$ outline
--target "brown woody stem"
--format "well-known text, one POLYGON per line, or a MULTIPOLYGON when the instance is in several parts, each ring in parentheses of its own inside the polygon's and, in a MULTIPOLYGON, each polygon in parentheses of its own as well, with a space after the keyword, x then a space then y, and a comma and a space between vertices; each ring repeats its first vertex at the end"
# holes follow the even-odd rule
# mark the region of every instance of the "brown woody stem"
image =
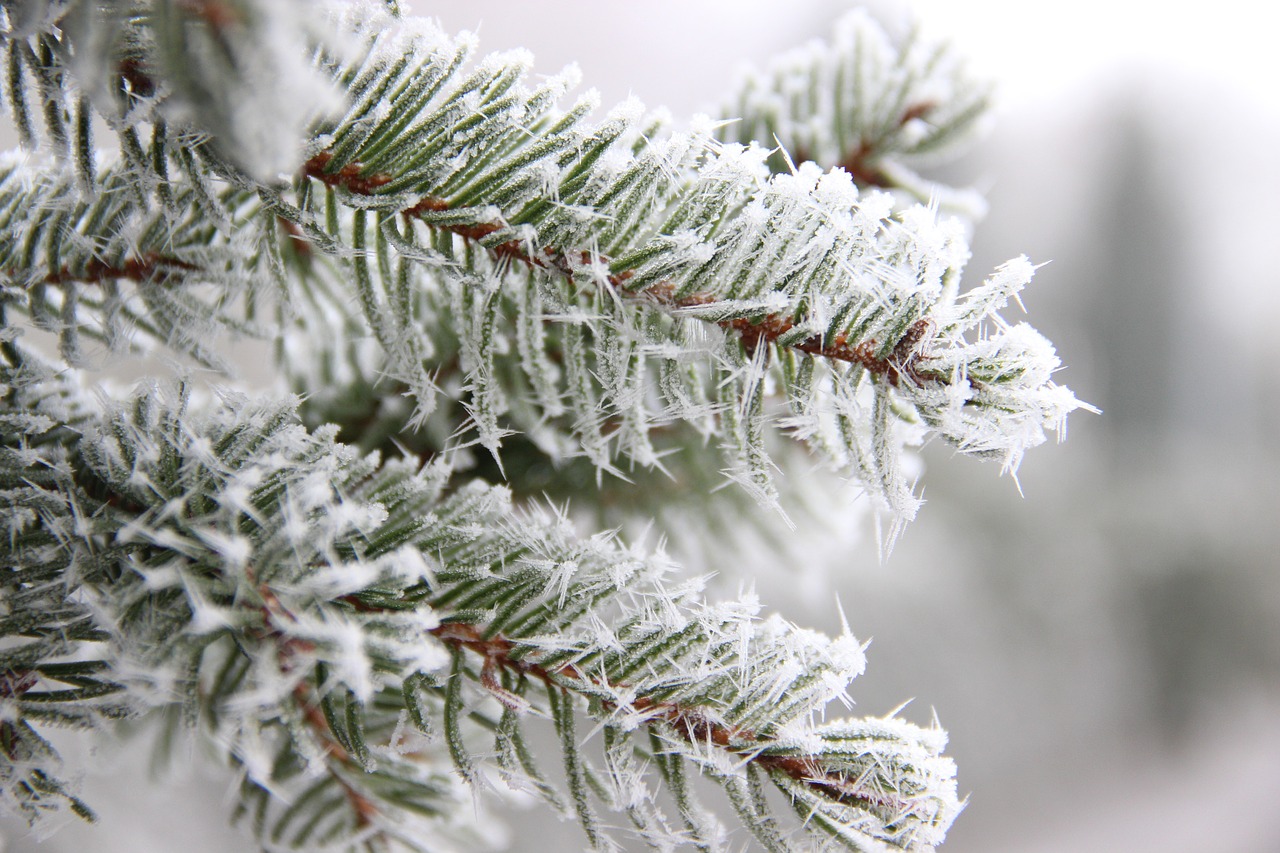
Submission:
POLYGON ((41 281, 45 284, 61 285, 74 281, 87 284, 99 284, 106 280, 125 279, 139 282, 154 279, 163 280, 177 272, 192 272, 200 270, 197 266, 157 252, 149 252, 141 256, 128 258, 121 265, 113 266, 97 259, 89 260, 82 272, 74 272, 64 266, 56 272, 47 274, 41 281))
POLYGON ((29 670, 8 670, 0 674, 0 698, 19 698, 35 686, 39 678, 36 672, 29 670))
MULTIPOLYGON (((296 622, 296 617, 284 607, 272 590, 260 583, 257 589, 262 602, 260 609, 264 620, 263 638, 278 640, 278 653, 282 670, 288 672, 293 669, 295 656, 315 651, 315 644, 308 640, 288 636, 273 624, 281 621, 296 622)), ((293 687, 293 697, 306 722, 323 744, 325 756, 346 767, 363 770, 336 738, 326 718, 317 705, 313 692, 305 680, 301 680, 293 687)), ((380 813, 376 804, 346 781, 332 764, 326 761, 325 768, 329 775, 341 788, 355 816, 357 827, 368 828, 380 813)), ((253 571, 248 567, 245 574, 253 581, 253 571)))
MULTIPOLYGON (((825 335, 814 335, 799 341, 786 344, 786 348, 831 360, 856 364, 896 386, 903 376, 918 384, 926 380, 945 381, 944 377, 921 371, 917 363, 930 358, 921 351, 933 326, 929 319, 921 319, 914 322, 886 358, 876 355, 881 343, 873 339, 851 344, 843 333, 828 340, 825 335)), ((360 163, 350 163, 335 172, 325 171, 333 156, 323 151, 304 164, 303 173, 333 187, 340 187, 359 195, 369 195, 392 180, 390 175, 383 173, 364 174, 360 163)), ((714 304, 717 298, 705 292, 677 297, 674 285, 668 282, 657 283, 637 292, 628 290, 624 284, 633 274, 626 271, 607 275, 606 282, 618 294, 637 297, 669 309, 686 309, 714 304)), ((741 318, 716 322, 721 328, 737 332, 749 354, 762 344, 774 344, 795 327, 794 321, 781 314, 766 314, 757 320, 741 318)), ((574 268, 573 254, 548 247, 540 254, 532 253, 519 241, 513 240, 485 248, 497 257, 511 259, 529 266, 571 276, 574 268)), ((430 225, 471 241, 479 241, 501 230, 498 223, 477 223, 464 225, 430 225)), ((440 212, 452 209, 446 200, 429 195, 400 213, 411 218, 427 212, 440 212)), ((585 264, 592 259, 590 252, 580 252, 576 261, 585 264)))
MULTIPOLYGON (((667 723, 690 744, 713 744, 768 772, 780 772, 836 801, 859 808, 904 809, 908 804, 868 792, 841 774, 825 770, 818 759, 808 756, 763 755, 757 750, 768 743, 768 739, 750 730, 731 728, 708 718, 700 709, 686 707, 676 703, 656 701, 640 696, 631 703, 634 709, 667 723)), ((431 633, 447 645, 471 651, 483 657, 483 671, 492 672, 495 668, 513 670, 551 684, 572 688, 575 683, 601 685, 600 678, 587 675, 571 663, 553 670, 523 658, 512 657, 517 645, 500 635, 488 636, 479 626, 454 621, 433 629, 431 633)), ((617 706, 606 701, 602 704, 610 711, 617 706)), ((356 597, 350 596, 345 600, 358 601, 356 597)))

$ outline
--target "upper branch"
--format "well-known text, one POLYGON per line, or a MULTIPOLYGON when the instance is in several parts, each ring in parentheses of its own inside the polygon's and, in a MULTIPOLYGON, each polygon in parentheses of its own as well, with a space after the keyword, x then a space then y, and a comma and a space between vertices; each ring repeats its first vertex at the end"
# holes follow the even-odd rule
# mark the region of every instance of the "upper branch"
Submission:
MULTIPOLYGON (((608 468, 600 421, 635 408, 646 373, 641 359, 688 348, 685 319, 714 324, 742 342, 738 351, 719 354, 678 392, 667 367, 669 406, 631 421, 627 435, 696 410, 682 401, 716 390, 743 480, 768 495, 769 466, 760 442, 768 416, 757 394, 770 360, 754 356, 766 346, 776 354, 794 432, 810 441, 906 518, 916 506, 897 462, 898 420, 920 421, 967 453, 1000 456, 1010 468, 1081 404, 1049 378, 1059 364, 1050 344, 1026 326, 1011 326, 997 313, 1031 277, 1031 264, 1012 262, 979 287, 961 294, 958 275, 968 253, 961 226, 926 207, 897 208, 886 194, 860 191, 847 172, 802 163, 793 173, 769 174, 763 148, 716 142, 708 124, 678 133, 628 103, 594 125, 586 123, 589 101, 562 112, 555 107, 571 78, 553 78, 533 89, 523 87, 527 56, 493 56, 464 72, 472 44, 428 29, 379 33, 365 58, 343 73, 360 96, 302 171, 326 190, 326 234, 338 239, 329 211, 348 205, 380 217, 353 216, 356 273, 370 278, 365 306, 374 329, 401 325, 391 303, 378 307, 372 265, 361 266, 362 247, 384 243, 378 269, 392 270, 395 256, 417 260, 450 286, 472 291, 479 281, 500 281, 512 261, 560 279, 517 315, 547 300, 556 307, 541 319, 573 325, 588 338, 620 341, 581 362, 572 346, 559 349, 569 387, 559 396, 592 398, 573 425, 586 456, 608 468), (422 241, 409 223, 402 229, 389 223, 397 214, 486 249, 482 257, 422 241), (655 308, 670 318, 664 326, 645 318, 655 308), (405 54, 424 58, 417 64, 392 59, 405 54), (625 376, 626 383, 590 379, 625 376)), ((921 80, 952 67, 934 51, 909 46, 888 54, 869 42, 872 24, 859 18, 823 53, 822 66, 855 68, 803 78, 821 94, 834 85, 837 103, 854 103, 838 81, 858 77, 860 104, 885 105, 849 141, 861 167, 888 168, 894 156, 925 156, 967 129, 985 101, 958 77, 929 97, 921 80), (912 143, 910 129, 927 120, 937 127, 912 143)), ((505 306, 485 295, 479 321, 458 315, 460 348, 474 398, 469 405, 482 444, 496 452, 504 431, 500 418, 528 389, 489 390, 506 374, 494 336, 505 306)), ((532 390, 556 371, 550 360, 520 350, 532 390)), ((320 214, 305 185, 299 191, 320 214)), ((537 405, 557 397, 537 392, 537 405)))
MULTIPOLYGON (((921 363, 928 358, 922 354, 932 323, 927 319, 916 320, 882 357, 882 343, 874 339, 851 342, 843 331, 830 339, 819 333, 795 339, 796 321, 776 312, 759 316, 713 320, 721 329, 738 333, 749 355, 760 346, 769 344, 822 358, 856 364, 896 386, 902 376, 918 384, 927 380, 947 383, 950 377, 921 370, 921 363)), ((627 285, 634 273, 629 270, 619 273, 607 273, 600 280, 614 295, 672 312, 682 309, 715 309, 716 295, 702 292, 678 296, 675 284, 663 280, 637 289, 627 285)), ((496 257, 509 259, 573 280, 578 267, 611 263, 607 257, 593 257, 591 251, 549 247, 534 253, 527 244, 515 239, 484 247, 496 257)), ((356 195, 372 196, 378 188, 393 182, 392 176, 384 173, 367 174, 359 162, 348 163, 336 172, 325 170, 333 156, 327 150, 314 156, 304 164, 303 174, 356 195)), ((433 226, 477 243, 505 229, 499 222, 433 226)), ((399 211, 406 217, 451 211, 449 202, 430 195, 399 211)))

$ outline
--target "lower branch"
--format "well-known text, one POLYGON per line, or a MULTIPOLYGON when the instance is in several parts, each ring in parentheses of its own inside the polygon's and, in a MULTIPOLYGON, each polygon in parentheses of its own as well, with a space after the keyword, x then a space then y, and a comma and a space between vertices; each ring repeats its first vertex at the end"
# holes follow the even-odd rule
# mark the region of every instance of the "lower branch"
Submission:
MULTIPOLYGON (((910 804, 870 794, 842 775, 823 768, 820 761, 811 757, 760 754, 771 743, 770 739, 752 731, 731 728, 710 719, 701 709, 653 700, 640 696, 631 704, 634 709, 667 723, 691 745, 712 744, 767 772, 784 774, 828 798, 852 807, 902 810, 910 804)), ((486 636, 481 627, 467 623, 455 622, 442 625, 430 632, 449 646, 473 651, 484 659, 483 669, 492 672, 495 668, 511 670, 572 690, 574 686, 590 683, 600 686, 599 679, 588 676, 571 663, 551 670, 528 660, 511 656, 517 645, 503 636, 486 636)), ((617 710, 616 704, 604 701, 605 710, 617 710)), ((606 685, 621 688, 626 685, 606 685)))

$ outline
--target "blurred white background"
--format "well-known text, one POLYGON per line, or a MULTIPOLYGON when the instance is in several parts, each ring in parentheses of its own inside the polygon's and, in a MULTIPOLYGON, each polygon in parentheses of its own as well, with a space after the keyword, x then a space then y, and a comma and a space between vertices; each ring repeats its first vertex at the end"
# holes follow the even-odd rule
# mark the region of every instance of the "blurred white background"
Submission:
MULTIPOLYGON (((992 467, 927 447, 926 506, 889 561, 880 565, 870 545, 827 553, 818 583, 800 584, 772 573, 761 578, 761 598, 798 623, 837 630, 830 592, 816 601, 805 592, 827 583, 838 589, 855 634, 873 638, 867 675, 852 686, 859 713, 881 714, 914 695, 907 716, 925 723, 933 707, 951 734, 962 787, 972 798, 944 849, 950 853, 1047 853, 1059 851, 1280 851, 1280 457, 1270 433, 1280 418, 1280 53, 1274 43, 1279 15, 1264 4, 1232 0, 1203 4, 1088 0, 1066 3, 919 0, 911 6, 931 33, 947 36, 1001 87, 1001 106, 994 130, 946 177, 986 187, 992 212, 976 234, 970 283, 1010 256, 1049 261, 1025 296, 1032 322, 1054 340, 1067 366, 1060 379, 1106 413, 1073 417, 1070 442, 1030 452, 1020 474, 1025 498, 992 467)), ((632 94, 683 115, 714 107, 738 66, 821 34, 850 3, 827 0, 660 0, 622 4, 561 0, 414 0, 413 12, 438 16, 448 30, 478 29, 485 49, 530 47, 547 73, 575 60, 608 105, 632 94)), ((107 769, 87 779, 87 794, 106 817, 98 829, 70 826, 43 845, 2 824, 10 853, 45 851, 238 850, 244 841, 223 827, 228 786, 215 776, 148 783, 143 763, 103 751, 107 769)), ((517 852, 578 848, 578 828, 548 820, 512 833, 517 852)), ((871 6, 890 24, 906 21, 905 4, 879 1, 871 6)))

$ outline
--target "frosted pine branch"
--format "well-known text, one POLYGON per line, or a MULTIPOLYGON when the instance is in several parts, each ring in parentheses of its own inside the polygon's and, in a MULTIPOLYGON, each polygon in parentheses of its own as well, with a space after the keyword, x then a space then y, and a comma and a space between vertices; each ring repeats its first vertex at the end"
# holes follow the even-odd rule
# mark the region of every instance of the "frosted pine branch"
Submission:
MULTIPOLYGON (((874 410, 912 413, 961 448, 1002 456, 1010 467, 1078 404, 1046 378, 1056 365, 1051 349, 968 343, 969 332, 1003 338, 1005 325, 994 309, 950 323, 960 268, 967 256, 960 228, 922 207, 895 214, 887 196, 859 193, 844 171, 827 174, 802 166, 795 175, 768 175, 762 149, 716 143, 704 129, 674 133, 630 104, 595 126, 581 124, 582 106, 561 115, 552 106, 563 84, 555 79, 536 91, 523 90, 524 61, 491 56, 468 78, 459 73, 468 46, 429 32, 412 36, 415 47, 375 45, 359 70, 348 72, 368 94, 331 133, 332 144, 307 163, 306 172, 340 203, 394 213, 408 222, 393 225, 388 217, 361 245, 387 240, 400 255, 434 257, 442 279, 454 278, 456 268, 502 289, 512 263, 533 269, 540 299, 564 307, 549 319, 577 324, 592 338, 621 335, 629 363, 576 365, 577 374, 628 376, 623 388, 592 387, 596 413, 581 412, 574 428, 586 454, 604 468, 611 463, 601 423, 615 415, 621 422, 616 434, 643 435, 648 425, 680 417, 676 400, 646 412, 638 383, 646 382, 654 334, 669 335, 691 319, 714 325, 739 344, 716 353, 700 381, 724 389, 719 409, 740 408, 751 425, 729 451, 743 478, 769 494, 769 465, 757 438, 768 415, 746 401, 770 363, 797 356, 819 361, 816 379, 801 390, 776 371, 795 412, 796 433, 844 437, 816 443, 904 517, 915 509, 896 460, 899 416, 877 420, 874 410), (998 352, 1011 359, 989 378, 1002 385, 998 409, 976 362, 978 352, 998 352), (460 91, 484 91, 473 111, 459 109, 460 91), (380 48, 390 56, 421 55, 425 63, 415 68, 380 57, 380 48), (1009 408, 1021 428, 1007 433, 997 422, 1009 408), (454 240, 485 248, 486 258, 459 252, 454 240), (755 349, 767 347, 774 357, 754 358, 755 349), (1007 436, 1000 450, 989 444, 995 435, 1007 436), (655 310, 667 319, 653 329, 655 310), (388 146, 397 136, 407 147, 388 146)), ((472 410, 479 443, 497 450, 506 400, 472 364, 472 410)), ((474 353, 500 353, 501 342, 484 336, 471 344, 474 353)), ((531 377, 555 372, 536 359, 523 367, 531 377)))
MULTIPOLYGON (((779 415, 756 392, 775 383, 793 409, 785 424, 904 519, 917 505, 898 463, 904 420, 933 428, 963 451, 1001 457, 1009 468, 1079 403, 1048 379, 1057 362, 1050 347, 1021 333, 1011 345, 994 300, 981 313, 957 308, 960 269, 968 255, 960 226, 923 207, 896 211, 888 195, 859 191, 845 171, 769 175, 765 149, 717 142, 708 123, 680 132, 631 103, 592 125, 589 98, 564 111, 557 105, 575 78, 563 75, 526 89, 527 55, 494 55, 469 68, 474 42, 376 16, 363 22, 367 46, 356 62, 332 68, 353 99, 344 119, 318 129, 291 193, 253 182, 206 146, 153 139, 152 163, 176 160, 186 174, 155 184, 169 210, 142 234, 211 219, 218 227, 197 232, 216 261, 196 277, 234 280, 254 298, 288 304, 283 352, 301 390, 311 387, 310 365, 356 360, 339 371, 371 382, 375 370, 407 389, 417 401, 408 425, 426 426, 445 392, 469 414, 468 438, 496 456, 512 431, 527 432, 554 459, 583 454, 601 470, 617 473, 619 456, 646 467, 656 465, 650 430, 690 418, 704 432, 717 417, 740 424, 724 431, 725 470, 767 503, 774 500, 772 464, 761 439, 779 415), (232 185, 222 191, 194 173, 189 146, 232 185), (559 327, 511 340, 508 319, 559 327), (687 328, 705 326, 724 340, 689 348, 687 328), (381 355, 362 347, 333 351, 354 335, 370 335, 381 355), (353 284, 363 317, 349 316, 353 284)), ((191 349, 204 339, 209 307, 175 303, 168 287, 151 296, 172 303, 135 320, 161 339, 191 349)), ((69 356, 83 289, 63 287, 56 305, 69 356)), ((50 275, 22 270, 37 258, 28 251, 7 267, 20 286, 43 299, 50 275)), ((160 254, 142 249, 81 272, 85 275, 146 269, 160 254)), ((1009 296, 1030 278, 1026 264, 1007 268, 999 288, 1009 296)), ((97 197, 107 200, 137 189, 107 185, 97 197)), ((12 192, 13 204, 28 203, 30 192, 12 192)))
MULTIPOLYGON (((829 639, 770 615, 747 593, 717 604, 662 551, 625 546, 617 532, 583 533, 537 496, 597 504, 601 527, 638 520, 693 529, 718 569, 743 513, 714 510, 705 496, 728 480, 765 505, 781 505, 774 467, 814 452, 905 522, 918 504, 900 463, 903 445, 934 435, 1010 469, 1082 404, 1052 380, 1058 357, 1034 328, 1003 318, 1035 268, 1018 258, 964 291, 965 224, 945 213, 956 199, 910 171, 973 130, 986 98, 945 51, 913 38, 897 45, 864 17, 848 18, 832 41, 780 59, 733 94, 741 121, 700 118, 684 125, 631 101, 598 116, 594 93, 569 100, 578 72, 536 78, 525 51, 477 57, 475 39, 396 15, 393 4, 0 2, 6 104, 26 151, 0 161, 0 498, 7 538, 0 543, 0 803, 34 823, 68 808, 88 817, 43 731, 54 724, 111 734, 119 717, 160 717, 203 742, 241 774, 237 813, 266 848, 473 849, 495 841, 478 792, 528 791, 578 820, 591 847, 608 847, 624 814, 634 836, 654 847, 722 848, 728 830, 694 793, 699 775, 722 786, 728 807, 764 848, 932 849, 961 808, 943 732, 890 718, 820 720, 864 666, 863 649, 848 633, 829 639), (173 355, 230 372, 229 346, 239 336, 267 338, 294 400, 254 403, 238 392, 144 387, 121 402, 92 402, 79 385, 101 348, 173 355), (544 721, 558 738, 562 772, 544 775, 526 732, 544 721), (24 330, 56 335, 62 366, 47 365, 19 340, 24 330), (95 113, 120 142, 115 160, 95 151, 95 113)), ((785 485, 822 501, 813 481, 796 475, 785 485)))
MULTIPOLYGON (((732 789, 749 767, 773 781, 806 817, 822 812, 809 828, 915 850, 938 842, 958 810, 951 761, 939 756, 944 739, 898 721, 814 725, 813 721, 864 667, 862 649, 850 636, 831 640, 759 614, 751 599, 711 606, 697 598, 698 584, 670 585, 671 563, 600 536, 583 540, 562 517, 511 510, 505 489, 453 484, 443 463, 423 469, 356 456, 323 432, 311 436, 292 423, 287 408, 238 402, 205 416, 151 391, 110 412, 66 449, 83 464, 76 483, 63 482, 52 494, 93 522, 91 530, 73 531, 44 558, 68 580, 74 576, 101 632, 105 665, 135 697, 177 695, 199 719, 198 730, 244 769, 246 806, 273 815, 259 831, 286 839, 301 815, 278 800, 299 796, 332 831, 382 834, 414 849, 429 849, 403 823, 417 809, 434 815, 460 792, 430 756, 439 731, 463 777, 478 785, 483 771, 465 713, 517 712, 502 737, 540 700, 552 715, 586 712, 643 750, 655 736, 666 761, 688 761, 732 789), (409 719, 421 745, 402 755, 394 742, 409 719), (90 568, 73 555, 91 547, 98 556, 90 568), (475 685, 459 695, 463 677, 475 685)), ((35 673, 52 678, 55 658, 76 652, 75 643, 6 673, 7 685, 35 673)), ((658 782, 643 774, 612 779, 626 802, 653 798, 630 790, 658 782)), ((679 802, 686 823, 708 823, 690 800, 679 802)), ((569 777, 588 771, 586 763, 581 755, 567 754, 569 777)), ((14 689, 18 725, 31 715, 27 699, 14 689)), ((572 797, 583 823, 595 825, 580 792, 572 797)), ((762 834, 775 820, 762 812, 749 821, 762 834)), ((504 769, 520 779, 530 771, 517 763, 504 769)))
POLYGON ((717 132, 720 139, 745 143, 774 141, 782 147, 769 161, 775 171, 789 171, 790 163, 812 160, 827 168, 838 166, 848 172, 861 187, 895 190, 909 201, 941 200, 946 208, 974 219, 982 214, 986 205, 975 191, 952 188, 921 178, 914 169, 952 157, 982 128, 989 108, 990 86, 974 78, 947 44, 928 40, 916 29, 895 40, 862 9, 843 16, 834 26, 829 41, 816 41, 779 55, 763 67, 743 73, 725 107, 726 121, 717 132))
POLYGON ((140 192, 126 170, 109 167, 100 173, 95 194, 82 195, 76 179, 57 167, 37 168, 11 161, 0 167, 0 225, 8 238, 0 249, 0 297, 12 310, 24 313, 39 327, 58 336, 61 355, 69 364, 84 365, 86 344, 102 343, 114 350, 163 344, 208 366, 228 369, 228 360, 210 345, 213 331, 222 329, 261 334, 260 327, 233 307, 264 280, 262 249, 253 232, 230 235, 231 222, 243 222, 247 197, 230 189, 211 199, 187 182, 169 182, 161 199, 140 192), (206 214, 209 203, 218 207, 213 228, 206 214))

